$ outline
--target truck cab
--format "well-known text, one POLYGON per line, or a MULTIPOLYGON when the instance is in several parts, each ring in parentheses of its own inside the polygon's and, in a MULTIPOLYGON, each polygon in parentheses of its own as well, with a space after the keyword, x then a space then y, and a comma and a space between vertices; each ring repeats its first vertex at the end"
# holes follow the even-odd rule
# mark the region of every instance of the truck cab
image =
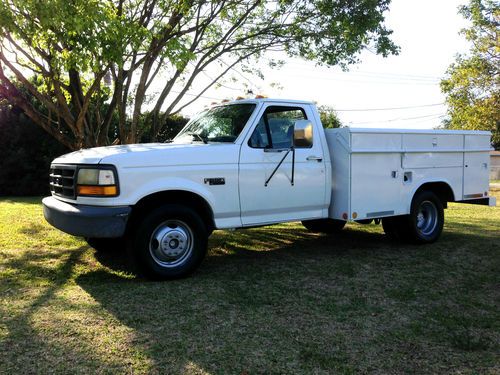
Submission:
POLYGON ((127 247, 140 271, 153 278, 168 279, 187 275, 200 264, 206 252, 207 238, 214 229, 242 228, 291 221, 302 221, 310 230, 333 233, 341 229, 347 221, 383 221, 386 232, 393 236, 408 237, 423 243, 435 241, 441 232, 444 218, 442 211, 448 201, 474 200, 478 203, 492 203, 484 189, 466 197, 463 192, 465 182, 457 186, 464 176, 464 155, 476 152, 479 156, 474 163, 483 165, 483 153, 489 151, 489 132, 481 132, 433 135, 433 131, 416 135, 408 131, 375 132, 344 129, 324 131, 315 104, 310 102, 272 99, 244 99, 213 107, 192 119, 170 143, 123 145, 80 150, 55 159, 51 166, 50 178, 51 196, 43 200, 44 214, 48 222, 67 233, 84 237, 96 249, 113 246, 127 247), (453 145, 443 150, 427 144, 439 138, 439 145, 453 141, 453 145), (418 218, 428 230, 426 235, 418 235, 418 218), (464 142, 468 135, 476 150, 466 149, 464 142), (407 146, 422 142, 413 152, 407 146), (415 196, 422 200, 415 209, 415 196))

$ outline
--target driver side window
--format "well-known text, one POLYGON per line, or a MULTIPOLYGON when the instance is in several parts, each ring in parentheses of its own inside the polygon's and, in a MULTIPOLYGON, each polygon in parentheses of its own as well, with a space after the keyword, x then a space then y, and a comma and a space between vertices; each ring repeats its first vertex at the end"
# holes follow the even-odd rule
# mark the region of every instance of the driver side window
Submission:
POLYGON ((292 146, 293 140, 294 123, 298 120, 306 120, 307 118, 303 109, 299 107, 270 106, 265 111, 248 142, 249 146, 253 148, 274 148, 272 149, 288 148, 292 146))

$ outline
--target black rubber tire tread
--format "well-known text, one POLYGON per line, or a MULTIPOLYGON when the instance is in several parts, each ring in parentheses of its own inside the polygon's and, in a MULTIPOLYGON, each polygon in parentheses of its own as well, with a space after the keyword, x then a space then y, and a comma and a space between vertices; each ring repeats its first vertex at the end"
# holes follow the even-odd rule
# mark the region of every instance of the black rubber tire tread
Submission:
POLYGON ((421 191, 416 193, 412 201, 410 214, 402 217, 403 218, 398 229, 401 238, 409 242, 417 244, 427 244, 435 242, 440 236, 442 232, 444 224, 444 210, 442 201, 431 191, 421 191), (437 220, 436 227, 430 235, 425 235, 418 230, 417 223, 417 217, 419 206, 423 201, 431 201, 435 206, 437 210, 437 220))
POLYGON ((346 221, 339 220, 333 219, 318 219, 312 220, 302 221, 303 226, 309 230, 313 232, 320 233, 332 234, 340 232, 344 227, 346 225, 346 221))
POLYGON ((208 234, 206 226, 199 215, 192 208, 175 204, 166 204, 152 211, 144 217, 137 227, 132 236, 133 240, 131 243, 132 247, 131 251, 138 272, 143 275, 151 279, 158 280, 167 280, 185 277, 192 273, 202 262, 207 252, 208 234), (169 219, 177 219, 182 221, 188 225, 193 233, 193 250, 191 255, 185 262, 174 268, 163 267, 154 261, 150 253, 149 248, 149 241, 153 231, 164 221, 169 219))
POLYGON ((98 252, 103 252, 101 253, 110 252, 121 251, 126 252, 126 241, 125 237, 120 237, 116 238, 85 238, 88 245, 93 248, 98 252))
POLYGON ((385 234, 390 238, 395 240, 399 240, 400 238, 400 232, 398 226, 401 220, 401 216, 396 216, 394 217, 388 217, 382 218, 382 226, 385 234))

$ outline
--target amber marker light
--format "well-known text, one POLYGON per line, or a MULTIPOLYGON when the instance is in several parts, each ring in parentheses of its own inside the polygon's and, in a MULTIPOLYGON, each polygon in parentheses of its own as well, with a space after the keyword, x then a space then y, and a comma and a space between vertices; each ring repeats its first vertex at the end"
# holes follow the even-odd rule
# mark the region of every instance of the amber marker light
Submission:
POLYGON ((117 194, 117 187, 115 186, 101 186, 83 185, 79 185, 78 188, 78 195, 84 195, 107 196, 116 196, 117 194))

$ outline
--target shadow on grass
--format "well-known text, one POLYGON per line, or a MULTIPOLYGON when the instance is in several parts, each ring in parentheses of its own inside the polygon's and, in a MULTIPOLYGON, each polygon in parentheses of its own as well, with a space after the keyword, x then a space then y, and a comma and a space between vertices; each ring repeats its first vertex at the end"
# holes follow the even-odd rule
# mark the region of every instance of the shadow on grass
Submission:
POLYGON ((87 246, 72 250, 29 252, 4 260, 3 267, 14 272, 4 279, 0 290, 29 303, 19 310, 0 308, 7 335, 0 338, 6 372, 70 372, 74 362, 78 372, 237 373, 430 373, 485 368, 495 363, 499 328, 498 310, 495 304, 498 258, 495 245, 499 237, 471 226, 472 234, 460 234, 452 228, 440 241, 428 246, 413 246, 389 241, 377 227, 350 226, 336 236, 315 235, 294 224, 229 232, 215 231, 206 260, 192 277, 170 282, 153 282, 131 276, 123 252, 93 253, 103 267, 86 267, 93 258, 87 246), (67 285, 77 288, 76 299, 89 295, 91 307, 59 293, 67 285), (105 351, 110 344, 96 330, 108 331, 122 354, 105 351), (113 337, 115 326, 125 327, 132 332, 129 336, 113 337), (128 358, 130 352, 139 354, 132 360, 128 358), (101 314, 110 319, 101 324, 101 314), (4 311, 21 311, 9 316, 4 311), (139 368, 142 358, 147 365, 139 368))
MULTIPOLYGON (((208 253, 204 262, 194 277, 206 274, 215 277, 226 277, 228 272, 238 272, 243 271, 242 267, 277 266, 281 263, 284 267, 293 259, 300 261, 304 267, 308 262, 317 263, 326 260, 339 259, 349 261, 355 258, 370 256, 380 250, 392 252, 399 252, 402 246, 413 248, 416 246, 406 245, 392 241, 381 233, 360 232, 350 228, 333 236, 328 236, 309 232, 303 229, 287 228, 265 227, 232 231, 217 231, 210 237, 208 253)), ((106 267, 119 273, 134 273, 134 269, 130 265, 124 250, 114 250, 95 252, 95 258, 106 267)))
MULTIPOLYGON (((499 277, 494 277, 469 297, 459 285, 481 271, 480 267, 473 270, 459 270, 469 259, 459 248, 469 245, 486 248, 491 258, 495 238, 479 235, 461 235, 455 232, 449 233, 438 243, 422 247, 391 242, 379 232, 358 231, 354 226, 335 236, 316 235, 295 227, 267 227, 233 232, 216 232, 210 242, 210 252, 200 269, 190 278, 168 282, 153 282, 136 278, 127 278, 105 270, 94 271, 77 277, 77 283, 122 323, 137 332, 135 344, 151 361, 156 371, 179 373, 193 367, 200 371, 234 373, 261 372, 292 373, 329 372, 346 373, 378 371, 420 373, 470 369, 494 364, 496 346, 489 345, 499 335, 486 333, 480 322, 485 317, 493 324, 498 316, 490 303, 485 305, 482 318, 477 320, 474 302, 477 298, 484 300, 499 277), (451 251, 458 260, 451 266, 446 257, 451 251)), ((122 272, 124 264, 119 253, 97 254, 98 259, 108 268, 122 272)))
POLYGON ((52 286, 45 292, 53 296, 53 289, 57 289, 62 285, 68 281, 73 268, 79 261, 81 256, 88 248, 84 246, 79 248, 55 252, 34 250, 29 250, 23 251, 23 256, 13 254, 3 259, 2 267, 14 271, 2 278, 2 290, 7 289, 15 291, 31 286, 36 282, 42 281, 52 286), (54 266, 62 257, 67 257, 60 265, 54 266))
POLYGON ((30 224, 30 225, 19 229, 19 233, 30 236, 38 236, 35 238, 42 238, 43 234, 52 230, 45 225, 39 224, 30 224))
MULTIPOLYGON (((315 234, 299 227, 267 227, 229 231, 215 231, 210 238, 207 257, 195 277, 200 274, 212 273, 215 278, 237 268, 237 272, 243 271, 244 265, 263 266, 282 262, 285 266, 290 259, 302 260, 303 264, 327 261, 332 262, 331 266, 337 271, 336 266, 362 259, 394 257, 412 258, 439 261, 439 256, 444 249, 446 252, 456 250, 459 245, 475 244, 478 251, 489 250, 488 245, 493 245, 499 240, 494 231, 485 231, 480 224, 469 224, 466 229, 458 224, 449 224, 439 241, 428 245, 415 245, 391 239, 373 225, 368 226, 375 231, 363 231, 360 224, 352 224, 342 231, 333 235, 315 234)), ((130 274, 134 273, 124 249, 96 252, 95 257, 103 265, 116 272, 130 274)))
MULTIPOLYGON (((45 366, 57 371, 57 364, 61 362, 61 358, 47 358, 46 354, 50 351, 47 338, 33 327, 32 317, 53 302, 58 291, 66 284, 73 274, 74 268, 79 261, 83 253, 88 250, 85 246, 80 248, 66 251, 62 254, 68 257, 56 267, 45 267, 37 264, 33 261, 40 262, 54 257, 54 254, 43 254, 27 252, 20 258, 6 262, 4 267, 9 267, 18 271, 8 278, 3 278, 2 292, 3 296, 23 294, 31 287, 40 292, 28 305, 23 308, 21 313, 14 315, 5 315, 4 308, 0 308, 3 316, 2 322, 8 333, 0 341, 0 345, 5 349, 1 351, 6 354, 5 350, 10 353, 16 353, 14 357, 8 355, 2 366, 6 373, 13 373, 18 371, 22 373, 36 373, 42 361, 51 361, 53 365, 45 366), (23 364, 16 363, 16 357, 23 357, 23 364), (49 284, 41 282, 44 280, 50 280, 49 284)), ((65 356, 78 358, 79 354, 75 352, 69 353, 69 348, 64 348, 65 356)))
POLYGON ((10 196, 4 197, 0 196, 0 203, 13 204, 34 205, 40 205, 43 198, 43 196, 39 196, 17 197, 8 197, 10 196))

